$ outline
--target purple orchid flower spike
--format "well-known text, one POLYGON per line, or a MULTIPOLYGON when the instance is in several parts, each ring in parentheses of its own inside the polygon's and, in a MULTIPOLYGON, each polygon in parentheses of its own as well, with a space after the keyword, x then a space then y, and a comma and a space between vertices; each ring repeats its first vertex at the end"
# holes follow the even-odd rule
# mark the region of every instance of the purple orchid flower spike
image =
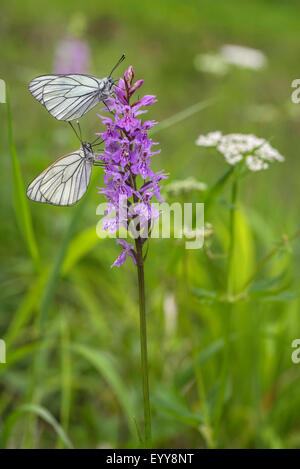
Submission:
POLYGON ((160 212, 152 201, 155 197, 158 201, 163 202, 161 195, 161 181, 169 176, 161 171, 155 173, 151 168, 152 156, 159 154, 159 150, 153 151, 153 146, 158 145, 149 136, 149 131, 158 123, 153 120, 143 121, 140 116, 147 112, 146 108, 157 102, 155 95, 145 95, 132 103, 131 99, 134 94, 143 84, 143 80, 139 80, 134 83, 134 71, 131 65, 119 81, 119 86, 114 88, 115 96, 106 101, 107 107, 113 115, 108 117, 99 115, 107 130, 99 134, 104 139, 105 149, 98 157, 104 165, 104 187, 99 189, 99 193, 104 194, 107 201, 107 205, 102 228, 110 233, 116 233, 122 227, 134 238, 135 245, 123 239, 117 239, 117 244, 123 249, 111 267, 121 267, 129 256, 137 267, 139 294, 141 353, 144 406, 145 432, 145 444, 147 448, 151 448, 151 420, 148 379, 147 349, 144 274, 144 267, 145 255, 143 248, 151 232, 154 222, 160 217, 160 212))
MULTIPOLYGON (((106 104, 113 113, 113 117, 99 116, 107 129, 103 132, 98 134, 104 141, 105 147, 99 158, 105 166, 105 171, 104 181, 106 185, 98 191, 105 195, 110 208, 106 215, 107 219, 103 222, 103 229, 112 233, 118 231, 121 225, 131 232, 130 223, 134 221, 143 233, 142 238, 144 242, 152 224, 159 216, 158 210, 152 207, 151 201, 153 197, 162 202, 160 181, 168 176, 161 172, 155 173, 151 168, 151 161, 153 156, 159 154, 161 150, 153 151, 153 146, 158 144, 149 137, 149 130, 158 123, 153 120, 142 121, 139 116, 147 112, 143 107, 148 107, 158 101, 154 95, 146 95, 131 103, 132 96, 143 84, 143 80, 139 80, 134 83, 134 71, 132 65, 124 72, 124 78, 119 79, 119 86, 115 88, 115 97, 108 100, 106 104), (124 213, 124 200, 128 209, 126 217, 122 216, 122 222, 117 218, 124 213), (122 200, 122 211, 120 207, 120 200, 122 200), (111 217, 113 209, 116 215, 111 217)), ((120 267, 129 255, 136 263, 136 252, 131 244, 118 240, 123 249, 122 253, 112 265, 120 267)))

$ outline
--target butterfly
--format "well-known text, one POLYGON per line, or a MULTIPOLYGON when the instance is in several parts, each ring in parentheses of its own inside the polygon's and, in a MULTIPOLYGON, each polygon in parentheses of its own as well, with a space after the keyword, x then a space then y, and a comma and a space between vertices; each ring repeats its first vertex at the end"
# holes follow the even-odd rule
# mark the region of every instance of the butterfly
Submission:
POLYGON ((78 119, 88 112, 96 105, 112 96, 114 86, 115 82, 111 75, 114 71, 125 58, 124 53, 112 70, 108 77, 100 79, 89 75, 79 74, 58 75, 58 74, 43 75, 33 79, 29 84, 29 90, 34 97, 43 105, 52 116, 59 120, 70 121, 78 119))
POLYGON ((101 166, 95 158, 93 147, 101 143, 91 143, 81 141, 81 145, 80 149, 65 155, 59 158, 51 165, 47 168, 32 181, 27 188, 26 193, 28 198, 33 201, 51 204, 61 206, 69 206, 73 205, 81 199, 87 190, 90 180, 93 166, 101 166))

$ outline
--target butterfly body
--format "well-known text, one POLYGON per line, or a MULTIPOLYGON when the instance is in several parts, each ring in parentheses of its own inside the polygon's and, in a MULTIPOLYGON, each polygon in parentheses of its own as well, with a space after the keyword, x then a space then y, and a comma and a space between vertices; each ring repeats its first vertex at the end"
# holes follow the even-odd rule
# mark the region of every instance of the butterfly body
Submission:
POLYGON ((84 153, 84 158, 89 162, 93 164, 94 164, 95 158, 94 152, 93 151, 92 146, 90 143, 86 142, 82 142, 82 149, 84 153))
POLYGON ((92 170, 95 160, 95 156, 93 152, 91 144, 83 142, 80 149, 76 151, 63 156, 58 159, 31 182, 26 191, 28 198, 34 201, 39 202, 62 206, 69 206, 73 205, 82 198, 88 187, 90 180, 92 170))
POLYGON ((102 78, 100 85, 99 86, 99 90, 103 97, 104 96, 106 97, 103 99, 107 99, 112 96, 113 91, 114 81, 112 77, 102 78))

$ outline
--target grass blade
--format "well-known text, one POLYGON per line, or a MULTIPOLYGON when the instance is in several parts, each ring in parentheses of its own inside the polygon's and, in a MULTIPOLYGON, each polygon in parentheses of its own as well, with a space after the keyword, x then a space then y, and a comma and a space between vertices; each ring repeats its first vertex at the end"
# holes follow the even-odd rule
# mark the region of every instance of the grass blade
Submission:
POLYGON ((39 300, 46 278, 46 271, 44 271, 42 275, 39 276, 35 283, 32 284, 26 294, 23 298, 18 308, 15 313, 5 336, 5 340, 8 348, 17 340, 17 339, 25 324, 28 323, 35 309, 38 305, 39 300))
POLYGON ((79 204, 74 211, 69 222, 69 224, 65 232, 61 243, 58 248, 57 252, 50 270, 46 284, 40 303, 40 326, 42 330, 44 326, 47 316, 49 310, 51 306, 55 293, 58 280, 59 279, 62 267, 67 251, 69 245, 73 236, 74 232, 76 228, 77 222, 80 218, 81 212, 84 205, 83 201, 79 203, 79 204))
MULTIPOLYGON (((65 275, 73 268, 75 264, 97 245, 100 239, 96 232, 95 226, 93 226, 79 233, 72 241, 69 245, 63 265, 62 270, 62 274, 65 275)), ((105 232, 102 239, 103 239, 109 235, 105 232)))
POLYGON ((56 433, 64 443, 67 448, 73 449, 73 445, 69 438, 55 418, 47 409, 41 406, 34 404, 24 404, 18 409, 10 415, 5 424, 2 436, 2 447, 6 448, 7 446, 8 440, 14 425, 24 412, 29 412, 34 414, 39 417, 51 426, 56 433))
MULTIPOLYGON (((44 325, 55 294, 57 283, 62 271, 65 259, 77 225, 77 223, 81 218, 81 214, 89 198, 90 190, 73 210, 73 212, 61 243, 58 249, 49 273, 45 288, 40 303, 40 328, 43 330, 44 325)), ((95 171, 90 182, 94 182, 97 175, 95 171)), ((69 266, 74 262, 73 258, 67 261, 69 266)), ((68 254, 72 257, 74 255, 68 254)), ((66 266, 63 268, 67 269, 66 266)))
POLYGON ((14 197, 14 204, 15 212, 20 231, 24 238, 36 270, 40 270, 40 258, 38 248, 35 237, 32 222, 31 215, 25 191, 25 187, 23 182, 20 165, 15 146, 13 136, 12 119, 9 95, 7 92, 7 110, 8 128, 10 151, 12 163, 13 175, 14 197))
POLYGON ((160 122, 150 133, 152 135, 162 130, 164 130, 190 117, 196 113, 204 109, 213 104, 216 101, 213 97, 212 99, 208 99, 197 103, 191 106, 184 110, 179 112, 168 118, 160 122))
MULTIPOLYGON (((70 346, 70 335, 69 326, 68 315, 64 315, 61 319, 60 325, 61 347, 61 396, 60 419, 63 429, 68 432, 70 416, 71 406, 72 380, 72 371, 70 346)), ((64 443, 59 437, 57 444, 57 448, 61 448, 64 443)))
POLYGON ((46 343, 42 344, 40 341, 36 341, 32 343, 31 343, 21 346, 16 349, 9 352, 9 360, 6 364, 1 364, 0 373, 0 374, 4 373, 7 369, 11 367, 16 363, 20 361, 25 357, 30 354, 33 354, 39 350, 39 352, 42 347, 46 347, 47 345, 46 343))
POLYGON ((208 211, 214 204, 226 183, 232 175, 234 170, 234 166, 232 166, 225 170, 225 171, 215 183, 208 191, 204 201, 205 205, 206 215, 208 211))
POLYGON ((78 344, 71 347, 73 351, 80 355, 93 365, 109 384, 113 390, 123 410, 127 417, 128 426, 133 436, 136 436, 136 428, 133 419, 134 412, 130 397, 118 373, 108 355, 85 345, 78 344))

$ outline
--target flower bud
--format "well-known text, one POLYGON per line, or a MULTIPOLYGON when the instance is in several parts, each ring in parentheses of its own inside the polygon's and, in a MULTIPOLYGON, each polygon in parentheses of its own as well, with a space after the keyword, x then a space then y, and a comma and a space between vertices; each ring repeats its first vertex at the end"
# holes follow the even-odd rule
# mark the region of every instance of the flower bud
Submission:
POLYGON ((129 91, 130 95, 130 96, 139 88, 143 85, 144 81, 145 80, 138 80, 130 89, 129 91))
POLYGON ((125 72, 124 75, 125 80, 128 87, 129 89, 130 87, 134 77, 134 73, 133 68, 131 65, 125 72))

